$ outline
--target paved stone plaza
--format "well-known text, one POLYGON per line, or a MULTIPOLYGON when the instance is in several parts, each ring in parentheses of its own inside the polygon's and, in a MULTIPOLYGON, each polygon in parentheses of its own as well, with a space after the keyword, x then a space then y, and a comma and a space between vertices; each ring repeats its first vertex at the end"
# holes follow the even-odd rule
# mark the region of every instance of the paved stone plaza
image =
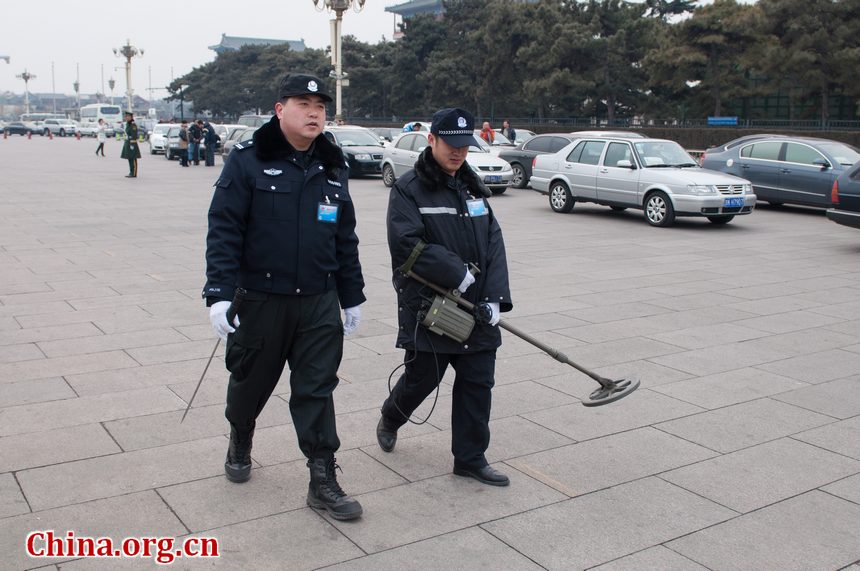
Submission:
POLYGON ((186 421, 178 423, 215 342, 202 299, 206 212, 218 168, 181 168, 174 162, 144 154, 137 179, 128 179, 117 141, 108 142, 107 158, 96 158, 92 140, 11 137, 0 147, 0 569, 115 569, 156 567, 152 559, 98 560, 32 559, 25 552, 25 536, 36 529, 94 537, 217 537, 220 559, 177 559, 167 568, 280 569, 388 569, 813 570, 860 569, 860 231, 830 223, 820 211, 766 207, 720 228, 703 220, 681 219, 673 229, 652 229, 638 210, 615 213, 604 207, 579 205, 568 215, 551 213, 546 198, 525 189, 491 199, 506 237, 514 305, 509 321, 606 377, 639 376, 642 387, 625 400, 600 408, 584 408, 578 401, 598 386, 593 381, 506 332, 498 357, 489 460, 512 478, 510 488, 495 488, 451 475, 449 374, 428 424, 404 427, 394 453, 384 454, 375 443, 375 427, 390 373, 403 357, 394 346, 396 319, 385 232, 386 189, 378 178, 351 182, 368 299, 359 333, 347 340, 337 401, 342 485, 365 506, 363 519, 339 523, 305 506, 308 474, 290 422, 287 372, 258 423, 252 480, 232 485, 222 475, 228 428, 222 412, 226 383, 222 343, 186 421))

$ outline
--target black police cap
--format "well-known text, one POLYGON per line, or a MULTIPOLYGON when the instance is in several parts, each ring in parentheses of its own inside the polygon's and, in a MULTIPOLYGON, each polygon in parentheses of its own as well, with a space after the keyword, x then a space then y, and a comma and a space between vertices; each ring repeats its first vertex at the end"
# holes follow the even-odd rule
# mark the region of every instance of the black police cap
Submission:
POLYGON ((318 78, 312 75, 295 73, 289 73, 281 81, 279 87, 279 97, 282 98, 305 95, 316 95, 321 97, 324 101, 330 102, 334 99, 326 92, 323 84, 318 78))
POLYGON ((479 146, 473 135, 474 127, 474 116, 469 112, 460 108, 447 108, 437 111, 433 116, 430 131, 431 133, 440 137, 450 146, 459 148, 472 145, 479 146))

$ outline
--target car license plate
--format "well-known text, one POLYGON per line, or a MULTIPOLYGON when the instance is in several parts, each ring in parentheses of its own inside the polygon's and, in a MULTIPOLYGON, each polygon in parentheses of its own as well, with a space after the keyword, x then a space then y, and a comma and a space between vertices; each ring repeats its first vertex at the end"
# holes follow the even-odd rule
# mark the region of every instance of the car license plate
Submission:
POLYGON ((501 181, 501 176, 497 175, 489 175, 485 177, 484 182, 487 183, 500 183, 501 181))
POLYGON ((724 198, 724 208, 735 208, 744 206, 744 199, 741 197, 734 197, 730 198, 724 198))

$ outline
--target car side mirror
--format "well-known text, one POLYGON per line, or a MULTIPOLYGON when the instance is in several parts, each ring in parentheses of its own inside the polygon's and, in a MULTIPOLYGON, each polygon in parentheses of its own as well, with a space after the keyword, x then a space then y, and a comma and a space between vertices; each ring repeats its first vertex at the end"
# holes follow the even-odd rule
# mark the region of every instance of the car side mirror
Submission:
POLYGON ((831 167, 830 163, 826 160, 822 158, 814 159, 812 164, 818 166, 823 170, 831 167))
POLYGON ((632 164, 630 160, 623 159, 625 160, 620 160, 616 162, 616 166, 620 168, 628 168, 634 171, 635 167, 636 166, 632 164))

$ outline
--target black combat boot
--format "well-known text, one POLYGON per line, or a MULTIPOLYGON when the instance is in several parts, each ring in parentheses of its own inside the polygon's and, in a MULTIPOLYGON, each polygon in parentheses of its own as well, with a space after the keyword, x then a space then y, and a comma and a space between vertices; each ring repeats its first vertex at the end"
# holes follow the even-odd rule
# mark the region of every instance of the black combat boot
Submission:
POLYGON ((235 483, 240 483, 245 482, 251 478, 251 453, 254 428, 241 430, 231 424, 231 432, 227 455, 225 463, 225 473, 228 480, 235 483))
POLYGON ((399 429, 392 424, 382 415, 376 429, 377 440, 381 449, 386 452, 392 452, 396 444, 397 438, 397 430, 399 429))
POLYGON ((340 468, 332 454, 326 457, 317 457, 308 460, 307 465, 310 469, 310 479, 307 504, 314 508, 327 510, 334 519, 341 520, 350 520, 360 517, 363 511, 359 502, 346 494, 341 488, 336 479, 335 470, 340 468))

